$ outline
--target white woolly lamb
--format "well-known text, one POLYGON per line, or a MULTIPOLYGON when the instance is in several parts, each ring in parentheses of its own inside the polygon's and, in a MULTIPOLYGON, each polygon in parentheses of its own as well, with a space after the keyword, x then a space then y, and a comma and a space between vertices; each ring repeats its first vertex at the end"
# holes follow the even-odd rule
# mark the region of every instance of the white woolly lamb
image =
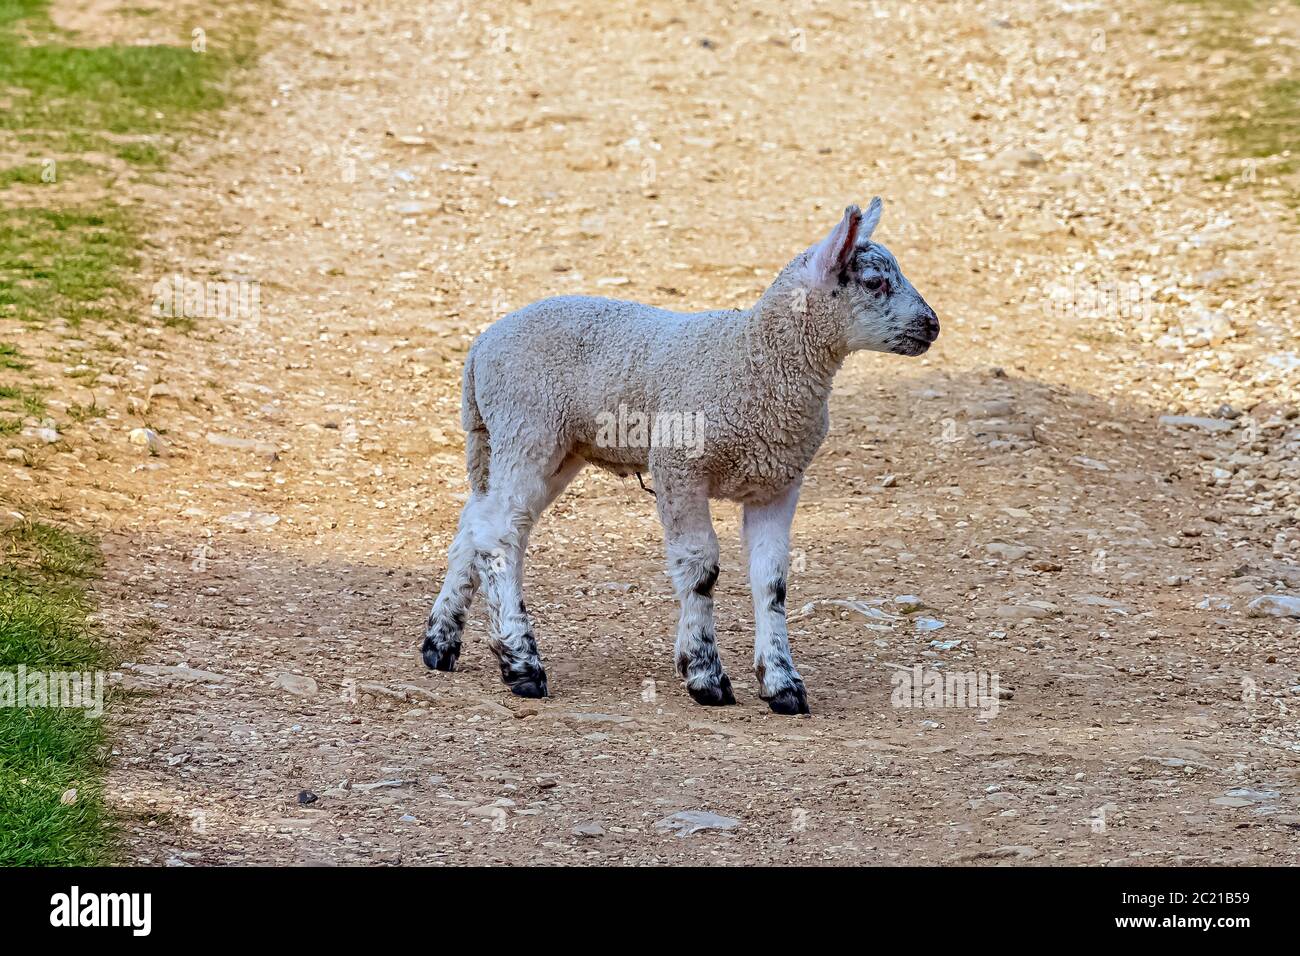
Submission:
POLYGON ((761 697, 779 714, 808 713, 805 688, 790 656, 785 617, 789 533, 803 474, 828 431, 831 381, 849 353, 864 349, 914 356, 924 353, 940 333, 937 318, 884 247, 869 240, 883 209, 877 196, 864 214, 853 205, 826 238, 789 262, 751 310, 682 314, 631 302, 577 296, 543 299, 503 318, 484 331, 469 351, 464 373, 462 414, 471 491, 449 554, 446 577, 429 618, 421 654, 431 669, 454 670, 469 604, 480 584, 487 595, 491 646, 510 690, 523 697, 545 697, 548 686, 522 595, 522 566, 529 533, 538 517, 586 463, 626 476, 647 472, 653 477, 658 512, 665 530, 668 572, 681 603, 675 648, 676 667, 693 699, 705 705, 732 704, 735 698, 717 652, 712 613, 720 550, 709 514, 710 497, 741 501, 756 624, 754 663, 761 697), (703 428, 703 436, 684 434, 688 423, 703 428))

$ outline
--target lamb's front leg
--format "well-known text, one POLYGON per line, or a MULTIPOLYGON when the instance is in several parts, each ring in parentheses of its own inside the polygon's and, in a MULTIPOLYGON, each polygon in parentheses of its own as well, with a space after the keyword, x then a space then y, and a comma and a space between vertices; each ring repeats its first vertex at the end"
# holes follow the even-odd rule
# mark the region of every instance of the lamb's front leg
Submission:
POLYGON ((668 571, 681 605, 675 647, 676 668, 692 698, 698 703, 711 706, 735 704, 731 682, 722 668, 717 647, 713 618, 713 589, 719 573, 719 546, 711 521, 706 488, 694 481, 656 473, 656 499, 659 516, 664 524, 668 571))
POLYGON ((760 695, 775 713, 790 715, 810 713, 803 682, 793 663, 788 640, 785 603, 788 575, 789 533, 800 489, 797 483, 778 498, 762 505, 745 505, 743 516, 743 534, 749 553, 749 570, 755 617, 755 646, 754 667, 760 695))

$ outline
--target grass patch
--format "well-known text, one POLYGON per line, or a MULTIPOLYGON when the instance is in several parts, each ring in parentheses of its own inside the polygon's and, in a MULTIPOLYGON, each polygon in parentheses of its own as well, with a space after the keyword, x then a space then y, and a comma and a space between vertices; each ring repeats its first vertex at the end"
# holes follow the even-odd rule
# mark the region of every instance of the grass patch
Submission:
MULTIPOLYGON (((88 865, 106 862, 108 839, 102 798, 103 730, 100 721, 77 709, 0 707, 0 865, 88 865), (75 802, 64 799, 74 789, 75 802)), ((19 665, 30 671, 103 671, 106 666, 104 651, 87 621, 86 579, 96 572, 100 558, 94 544, 84 537, 54 525, 26 521, 0 533, 0 671, 16 675, 19 665)))
POLYGON ((27 364, 21 360, 21 353, 17 346, 11 343, 4 342, 0 342, 0 368, 15 370, 22 370, 27 368, 27 364))
POLYGON ((0 0, 0 87, 7 105, 0 112, 0 131, 8 130, 24 143, 31 157, 60 156, 53 168, 39 157, 0 172, 0 188, 17 184, 46 186, 52 202, 58 197, 57 184, 67 178, 98 175, 103 181, 103 198, 70 206, 6 206, 0 213, 0 316, 40 326, 52 318, 63 318, 71 325, 127 317, 125 303, 134 292, 129 278, 138 265, 141 229, 130 213, 113 203, 105 170, 75 154, 109 153, 142 170, 163 169, 177 134, 192 130, 197 119, 228 103, 222 80, 232 68, 251 63, 252 47, 245 32, 222 34, 223 44, 211 38, 202 52, 193 51, 188 35, 177 46, 116 44, 94 47, 75 46, 48 18, 48 0, 0 0), (110 134, 156 138, 115 143, 110 134))
POLYGON ((98 168, 92 164, 79 159, 73 159, 61 162, 47 161, 23 164, 0 171, 0 189, 15 184, 49 186, 79 175, 96 172, 98 168))
POLYGON ((39 394, 11 386, 0 386, 0 402, 16 403, 26 414, 35 417, 41 417, 45 412, 45 401, 39 394))
MULTIPOLYGON (((0 137, 23 144, 24 162, 0 171, 0 189, 13 186, 25 205, 0 200, 0 316, 36 329, 58 318, 75 327, 88 322, 113 324, 130 318, 143 231, 136 214, 116 204, 105 156, 114 156, 137 170, 163 169, 180 134, 201 134, 197 122, 228 102, 221 79, 251 60, 251 46, 241 28, 209 38, 206 51, 195 52, 187 35, 175 46, 117 44, 79 47, 48 18, 49 0, 0 0, 0 137), (75 177, 75 200, 58 187, 75 177)), ((73 709, 0 707, 0 865, 82 865, 107 862, 108 834, 101 789, 104 743, 101 722, 73 709), (60 799, 75 788, 77 799, 60 799)), ((25 523, 0 533, 0 670, 95 671, 105 668, 104 651, 88 621, 87 579, 99 564, 96 549, 86 538, 49 524, 25 523)), ((23 417, 45 415, 42 383, 0 385, 0 435, 21 432, 23 417)), ((0 369, 32 375, 17 347, 0 342, 0 369)), ((101 414, 93 402, 69 407, 68 418, 80 421, 101 414)), ((22 465, 38 467, 41 448, 24 448, 22 465)))
MULTIPOLYGON (((1179 0, 1178 7, 1196 18, 1192 35, 1201 46, 1224 53, 1224 66, 1236 73, 1245 71, 1222 87, 1216 103, 1218 110, 1211 126, 1229 146, 1232 157, 1240 161, 1242 167, 1215 175, 1218 182, 1240 181, 1247 184, 1251 160, 1255 162, 1253 174, 1256 179, 1278 177, 1284 182, 1300 169, 1300 57, 1283 32, 1265 44, 1256 41, 1269 35, 1278 22, 1269 12, 1272 8, 1293 19, 1300 9, 1300 0, 1179 0)), ((1292 180, 1286 191, 1291 205, 1300 204, 1300 190, 1292 180)))
POLYGON ((166 159, 164 152, 152 143, 144 142, 135 142, 117 145, 114 149, 117 156, 125 161, 143 169, 154 170, 162 169, 165 165, 166 159))
POLYGON ((75 327, 85 320, 107 321, 123 314, 123 304, 133 292, 130 276, 138 261, 136 253, 140 239, 138 226, 127 211, 105 203, 87 208, 55 209, 24 207, 0 210, 0 315, 39 325, 52 318, 62 318, 75 327))
POLYGON ((151 133, 174 129, 196 113, 222 107, 226 95, 216 82, 232 63, 247 59, 247 49, 193 51, 189 45, 114 45, 83 47, 67 44, 48 18, 48 0, 0 0, 0 88, 13 91, 11 107, 0 114, 0 128, 15 130, 47 129, 107 131, 115 133, 151 133), (42 42, 27 42, 27 36, 38 36, 42 42))

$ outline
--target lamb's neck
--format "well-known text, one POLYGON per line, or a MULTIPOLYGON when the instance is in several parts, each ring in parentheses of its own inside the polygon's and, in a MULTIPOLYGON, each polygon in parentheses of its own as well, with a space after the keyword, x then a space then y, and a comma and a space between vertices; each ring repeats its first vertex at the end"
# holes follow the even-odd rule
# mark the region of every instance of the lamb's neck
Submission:
POLYGON ((805 399, 824 404, 831 391, 833 379, 845 359, 831 344, 818 339, 816 325, 808 320, 797 286, 775 282, 748 312, 745 319, 747 347, 752 357, 751 361, 784 390, 792 389, 805 399))

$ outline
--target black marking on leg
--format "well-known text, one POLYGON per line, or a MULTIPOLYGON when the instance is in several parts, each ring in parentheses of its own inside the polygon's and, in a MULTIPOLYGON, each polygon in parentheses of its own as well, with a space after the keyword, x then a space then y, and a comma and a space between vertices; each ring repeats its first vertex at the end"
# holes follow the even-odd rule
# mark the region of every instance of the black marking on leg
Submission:
POLYGON ((547 680, 544 670, 539 668, 531 676, 509 683, 511 694, 525 698, 544 698, 548 696, 548 689, 547 680))
POLYGON ((786 583, 784 579, 779 577, 771 586, 771 592, 768 606, 770 611, 780 614, 785 614, 786 592, 786 583))
POLYGON ((697 595, 708 598, 712 597, 713 591, 720 572, 719 566, 715 564, 704 570, 704 574, 696 584, 693 589, 697 595))
POLYGON ((455 671, 461 647, 459 640, 452 643, 438 642, 429 636, 425 636, 421 649, 422 658, 427 667, 431 669, 448 672, 455 671))
POLYGON ((805 687, 801 684, 796 684, 781 691, 767 701, 772 711, 778 714, 791 716, 811 713, 807 701, 805 687))
POLYGON ((425 636, 421 646, 421 655, 428 668, 444 671, 454 671, 461 649, 461 636, 463 632, 467 611, 462 607, 449 612, 431 613, 427 623, 425 636))
POLYGON ((547 678, 538 658, 536 641, 532 631, 528 629, 510 644, 524 644, 522 651, 517 652, 504 642, 493 641, 490 645, 497 654, 502 680, 516 696, 530 698, 540 698, 548 696, 547 678))
POLYGON ((772 683, 778 686, 793 686, 799 683, 792 662, 778 657, 773 657, 755 663, 755 673, 758 679, 760 690, 769 685, 766 679, 769 667, 773 673, 773 679, 772 683))
POLYGON ((716 682, 702 687, 688 685, 687 690, 691 697, 698 703, 705 706, 721 706, 732 705, 736 703, 731 683, 727 675, 723 673, 716 682))

